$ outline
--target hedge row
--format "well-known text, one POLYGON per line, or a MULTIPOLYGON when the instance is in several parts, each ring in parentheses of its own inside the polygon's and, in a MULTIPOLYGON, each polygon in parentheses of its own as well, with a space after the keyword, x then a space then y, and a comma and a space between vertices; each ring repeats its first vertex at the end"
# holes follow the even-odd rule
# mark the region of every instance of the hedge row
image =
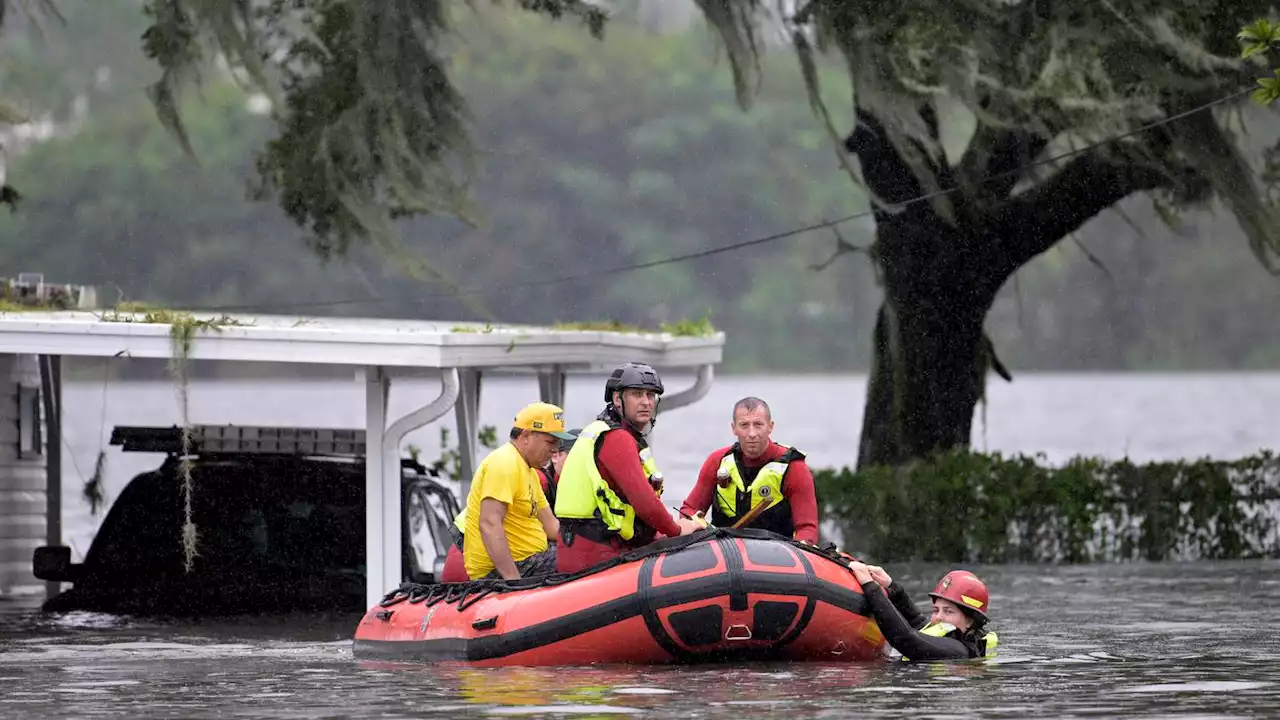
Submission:
POLYGON ((1280 556, 1280 459, 1269 452, 1233 461, 1204 460, 1140 464, 1079 457, 1058 468, 1045 465, 1042 458, 956 451, 899 468, 820 470, 814 472, 823 517, 840 529, 844 546, 885 562, 915 560, 946 562, 1086 562, 1144 560, 1236 559, 1280 556))

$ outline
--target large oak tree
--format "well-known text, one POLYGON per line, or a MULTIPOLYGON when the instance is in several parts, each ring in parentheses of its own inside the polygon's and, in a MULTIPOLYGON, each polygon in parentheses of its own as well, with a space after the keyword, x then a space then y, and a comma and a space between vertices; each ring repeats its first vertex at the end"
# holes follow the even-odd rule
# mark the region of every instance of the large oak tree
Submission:
MULTIPOLYGON (((1143 192, 1178 207, 1219 200, 1234 213, 1258 258, 1271 269, 1278 228, 1255 171, 1241 154, 1238 131, 1244 121, 1231 102, 1192 112, 1228 96, 1243 102, 1256 67, 1239 59, 1236 30, 1272 9, 1272 3, 1253 0, 810 0, 784 10, 759 0, 694 0, 726 44, 741 104, 748 106, 758 79, 758 54, 781 26, 807 71, 820 51, 844 58, 857 126, 833 135, 850 172, 876 199, 877 236, 870 250, 884 283, 858 464, 896 463, 969 442, 973 412, 992 366, 1004 374, 982 327, 998 289, 1023 265, 1120 200, 1143 192), (1085 148, 1058 163, 1035 163, 1070 148, 1085 148), (966 123, 970 131, 957 143, 944 142, 949 132, 966 123)), ((145 0, 152 25, 144 37, 145 50, 165 71, 152 93, 162 121, 184 139, 175 99, 183 86, 220 59, 273 98, 279 131, 258 156, 261 190, 312 234, 317 252, 340 253, 358 240, 395 244, 395 218, 422 213, 474 214, 466 193, 472 158, 465 102, 448 78, 449 12, 469 4, 440 0, 145 0)), ((513 0, 508 4, 557 17, 574 15, 600 36, 606 14, 582 0, 513 0)), ((812 106, 828 119, 810 72, 812 106)))
MULTIPOLYGON (((846 61, 857 121, 841 143, 859 161, 858 178, 877 198, 877 234, 871 253, 882 274, 885 293, 875 331, 875 355, 864 418, 858 465, 891 464, 969 443, 972 417, 990 367, 1006 376, 983 332, 983 322, 999 289, 1018 269, 1121 200, 1141 192, 1178 207, 1218 200, 1233 212, 1259 260, 1271 271, 1280 231, 1255 169, 1245 159, 1236 130, 1256 66, 1240 61, 1236 33, 1243 23, 1270 10, 1273 3, 1248 0, 1021 0, 905 0, 889 4, 867 0, 811 0, 785 21, 802 64, 810 65, 815 48, 839 54, 846 61), (957 149, 944 143, 945 131, 966 120, 971 130, 957 149)), ((743 103, 748 105, 768 7, 757 0, 697 0, 726 42, 743 103)), ((816 110, 824 114, 816 86, 810 88, 816 110)))

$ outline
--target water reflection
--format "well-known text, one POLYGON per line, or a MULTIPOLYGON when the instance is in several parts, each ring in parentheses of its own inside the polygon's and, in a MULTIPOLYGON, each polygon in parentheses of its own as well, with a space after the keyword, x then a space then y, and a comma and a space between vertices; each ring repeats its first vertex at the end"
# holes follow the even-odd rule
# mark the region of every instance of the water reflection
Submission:
POLYGON ((841 665, 764 665, 748 668, 734 665, 648 668, 624 666, 605 666, 562 668, 495 668, 491 669, 447 668, 433 674, 442 682, 455 685, 460 696, 481 705, 607 704, 618 701, 620 695, 631 707, 658 708, 669 702, 668 696, 682 694, 695 687, 701 702, 721 705, 754 704, 767 705, 794 701, 804 696, 838 691, 861 684, 879 667, 841 665), (801 685, 796 682, 800 675, 806 676, 801 685))

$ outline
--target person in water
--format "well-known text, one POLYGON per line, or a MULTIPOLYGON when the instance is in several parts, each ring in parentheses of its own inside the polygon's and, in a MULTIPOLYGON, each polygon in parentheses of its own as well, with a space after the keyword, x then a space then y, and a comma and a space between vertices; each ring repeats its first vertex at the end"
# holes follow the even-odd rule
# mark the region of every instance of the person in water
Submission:
POLYGON ((606 383, 604 395, 607 406, 594 421, 582 429, 566 459, 559 477, 554 511, 561 527, 557 544, 557 571, 567 573, 577 572, 654 541, 658 534, 669 536, 689 534, 702 529, 703 523, 687 519, 673 519, 660 500, 664 483, 645 438, 655 421, 658 404, 665 387, 656 371, 649 365, 629 362, 615 369, 606 383))
POLYGON ((735 444, 714 450, 703 463, 695 485, 682 505, 681 515, 695 517, 712 507, 712 525, 730 527, 752 513, 756 514, 743 527, 762 529, 816 545, 818 540, 816 499, 813 478, 802 452, 772 441, 773 422, 768 404, 757 397, 746 397, 736 403, 732 411, 731 430, 737 440, 735 444))
POLYGON ((989 593, 984 583, 972 573, 960 570, 951 571, 941 579, 930 596, 933 602, 933 614, 927 617, 911 602, 906 593, 882 568, 854 561, 849 566, 865 597, 873 617, 890 646, 902 655, 902 660, 920 662, 988 657, 993 656, 998 642, 996 632, 987 629, 989 602, 989 593))
POLYGON ((463 555, 469 579, 500 578, 509 580, 553 573, 555 565, 555 547, 549 547, 549 540, 557 536, 558 524, 548 504, 535 468, 544 466, 559 447, 559 441, 572 438, 565 430, 562 408, 542 402, 529 405, 518 413, 513 423, 510 441, 489 453, 476 470, 467 500, 463 555))
MULTIPOLYGON (((471 579, 467 575, 463 554, 467 508, 463 506, 450 527, 452 539, 438 583, 456 583, 467 582, 471 579)), ((568 453, 581 430, 573 429, 566 432, 575 439, 560 438, 558 447, 547 464, 537 469, 538 477, 549 507, 554 507, 559 476, 568 453)))

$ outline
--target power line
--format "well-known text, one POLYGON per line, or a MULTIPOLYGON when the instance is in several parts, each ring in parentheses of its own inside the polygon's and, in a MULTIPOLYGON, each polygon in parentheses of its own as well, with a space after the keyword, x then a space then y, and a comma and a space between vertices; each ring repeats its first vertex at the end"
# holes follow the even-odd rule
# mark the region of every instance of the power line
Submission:
MULTIPOLYGON (((748 240, 658 259, 599 270, 587 271, 516 283, 482 286, 451 291, 440 291, 414 295, 417 299, 473 296, 489 293, 555 285, 626 273, 695 260, 771 243, 817 230, 829 228, 854 220, 871 216, 877 212, 901 210, 960 190, 962 186, 954 185, 888 205, 884 209, 863 211, 748 240)), ((983 177, 976 182, 980 185, 1076 156, 1149 131, 1237 99, 1254 91, 1252 87, 1140 126, 1135 129, 1008 170, 983 177)), ((264 308, 279 309, 375 304, 405 300, 381 296, 324 301, 311 301, 288 303, 224 305, 206 306, 203 310, 226 311, 250 311, 264 308)))

